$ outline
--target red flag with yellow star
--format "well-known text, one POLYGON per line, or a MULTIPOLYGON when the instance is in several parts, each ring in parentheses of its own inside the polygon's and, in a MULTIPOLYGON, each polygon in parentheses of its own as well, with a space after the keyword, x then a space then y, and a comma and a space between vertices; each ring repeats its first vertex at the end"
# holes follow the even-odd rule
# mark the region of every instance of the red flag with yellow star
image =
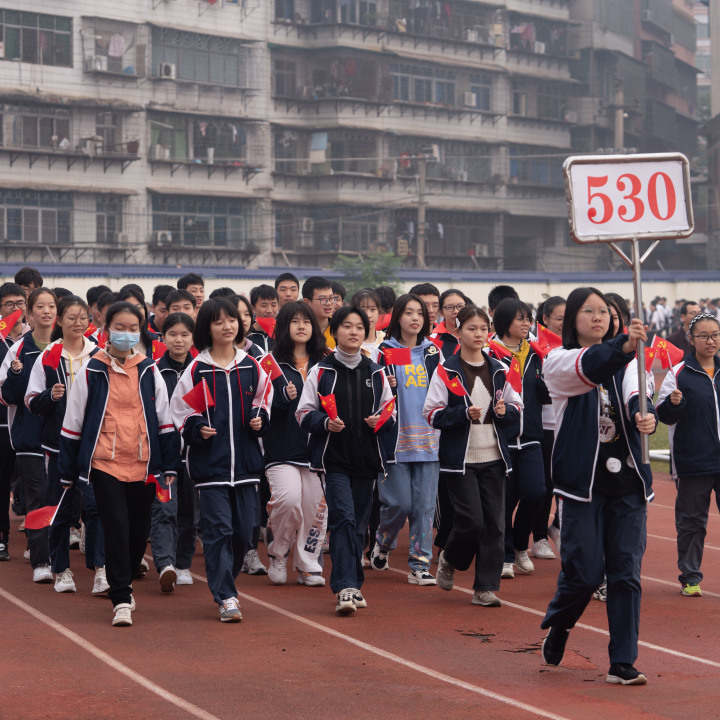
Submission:
POLYGON ((12 329, 20 320, 23 313, 23 309, 18 309, 6 317, 0 319, 0 334, 5 341, 12 329))
POLYGON ((151 484, 155 484, 155 490, 157 499, 163 503, 169 502, 171 498, 171 492, 169 487, 167 488, 163 487, 160 481, 156 475, 149 475, 145 481, 145 485, 151 484))
POLYGON ((684 352, 673 344, 657 335, 653 339, 651 346, 659 357, 663 368, 668 369, 682 361, 684 357, 684 352))
POLYGON ((155 362, 161 359, 167 350, 167 346, 163 343, 158 340, 152 340, 152 358, 155 362))
POLYGON ((443 365, 438 365, 437 372, 445 385, 453 394, 460 396, 468 396, 469 394, 460 380, 457 376, 452 378, 451 379, 443 365))
POLYGON ((410 348, 399 348, 385 347, 382 351, 386 365, 399 365, 404 366, 412 363, 410 348))
POLYGON ((90 323, 87 329, 84 334, 84 337, 88 337, 88 338, 96 332, 97 328, 93 323, 90 323))
POLYGON ((261 359, 260 364, 263 369, 269 376, 271 381, 283 375, 282 371, 274 357, 270 354, 267 354, 261 359))
POLYGON ((510 384, 516 392, 521 393, 522 391, 522 375, 519 362, 517 358, 513 358, 512 362, 506 374, 506 383, 510 384))
POLYGON ((395 403, 396 399, 394 397, 386 403, 383 407, 379 415, 378 421, 374 429, 374 432, 377 433, 382 426, 392 415, 394 411, 395 407, 395 403))
POLYGON ((325 396, 319 394, 320 401, 323 407, 331 420, 334 420, 338 418, 337 410, 336 399, 334 394, 330 394, 325 396))
POLYGON ((27 513, 25 517, 25 528, 32 530, 39 530, 44 528, 50 526, 58 508, 58 504, 54 506, 45 506, 27 513))
POLYGON ((264 317, 262 318, 256 318, 255 321, 264 331, 270 338, 274 338, 275 334, 275 330, 276 322, 275 318, 270 318, 264 317))
POLYGON ((488 340, 488 346, 492 355, 498 359, 501 359, 507 357, 511 357, 512 352, 503 345, 493 340, 488 340))
POLYGON ((656 348, 650 347, 645 347, 645 364, 646 372, 650 372, 655 358, 657 354, 656 348))

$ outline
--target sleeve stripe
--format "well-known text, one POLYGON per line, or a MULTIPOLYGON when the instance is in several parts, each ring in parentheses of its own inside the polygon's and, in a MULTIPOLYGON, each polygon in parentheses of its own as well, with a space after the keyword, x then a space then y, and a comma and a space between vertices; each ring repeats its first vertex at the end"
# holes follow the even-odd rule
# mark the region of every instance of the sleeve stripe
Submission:
POLYGON ((70 430, 64 427, 62 427, 62 432, 66 433, 66 434, 78 437, 81 437, 81 433, 70 430))
POLYGON ((580 353, 579 353, 576 359, 575 366, 576 372, 581 381, 590 387, 595 388, 596 385, 588 381, 583 374, 580 365, 580 361, 583 354, 586 351, 584 350, 580 353))

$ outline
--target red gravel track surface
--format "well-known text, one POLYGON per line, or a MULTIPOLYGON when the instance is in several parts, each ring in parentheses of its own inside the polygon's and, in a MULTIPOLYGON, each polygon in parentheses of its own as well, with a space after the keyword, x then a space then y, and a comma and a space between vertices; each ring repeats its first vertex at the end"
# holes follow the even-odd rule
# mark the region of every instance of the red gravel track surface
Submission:
POLYGON ((607 684, 607 622, 604 604, 593 600, 571 638, 561 667, 545 667, 540 656, 540 620, 553 594, 560 561, 536 560, 536 573, 503 582, 501 609, 471 606, 471 574, 458 572, 453 592, 407 584, 405 531, 385 573, 367 571, 363 591, 370 606, 348 617, 336 617, 330 589, 295 586, 292 572, 287 586, 272 586, 266 577, 239 577, 243 623, 221 624, 207 587, 201 554, 194 560, 195 585, 162 595, 154 570, 134 584, 137 606, 131 628, 112 628, 109 599, 91 596, 92 577, 77 550, 70 553, 78 594, 56 594, 52 585, 34 585, 29 563, 22 558, 23 542, 16 520, 11 531, 11 562, 0 563, 0 612, 2 619, 0 718, 27 720, 38 718, 263 718, 437 718, 623 718, 720 718, 715 699, 720 682, 720 550, 720 524, 716 510, 711 511, 705 548, 703 598, 682 598, 677 578, 673 504, 675 488, 667 476, 655 476, 657 498, 650 508, 648 548, 644 562, 639 667, 649 677, 647 687, 621 687, 607 684))

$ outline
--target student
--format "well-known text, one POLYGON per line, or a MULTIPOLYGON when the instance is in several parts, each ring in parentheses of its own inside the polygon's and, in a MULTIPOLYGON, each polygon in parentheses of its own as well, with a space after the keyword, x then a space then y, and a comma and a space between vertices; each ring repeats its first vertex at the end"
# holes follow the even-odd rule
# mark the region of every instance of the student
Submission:
POLYGON ((27 297, 35 290, 43 286, 43 278, 37 269, 26 266, 16 272, 14 279, 15 284, 19 285, 24 291, 27 297))
POLYGON ((360 290, 354 294, 350 302, 351 306, 359 307, 365 311, 368 316, 370 324, 370 331, 368 337, 362 346, 361 352, 375 362, 378 362, 378 354, 380 345, 385 339, 385 332, 375 329, 379 318, 380 298, 374 290, 366 288, 360 290))
POLYGON ((690 301, 683 302, 679 310, 680 326, 677 330, 668 336, 668 341, 686 353, 693 353, 693 348, 690 339, 690 333, 689 329, 690 323, 695 316, 701 312, 700 306, 697 303, 690 301))
POLYGON ((269 428, 269 407, 272 402, 272 387, 265 394, 268 377, 255 360, 242 350, 244 334, 237 307, 228 297, 205 301, 200 308, 193 336, 198 355, 184 372, 173 394, 171 405, 174 422, 187 446, 187 471, 198 489, 200 522, 208 585, 223 622, 240 622, 242 618, 235 582, 251 544, 259 516, 258 485, 263 468, 262 452, 258 440, 269 428), (205 388, 215 405, 202 411, 186 402, 185 396, 199 384, 205 388))
POLYGON ((457 327, 457 316, 460 310, 467 305, 473 304, 471 300, 460 291, 456 289, 448 289, 440 295, 439 304, 443 319, 442 323, 433 328, 432 337, 441 343, 441 352, 444 360, 448 359, 457 351, 459 344, 459 331, 457 327))
POLYGON ((516 290, 512 286, 506 285, 499 285, 492 288, 488 294, 488 313, 492 322, 495 310, 501 301, 507 299, 512 299, 519 300, 519 296, 516 290))
POLYGON ((431 283, 421 283, 414 286, 410 289, 409 293, 419 296, 426 306, 430 320, 430 328, 434 327, 436 323, 440 308, 440 293, 437 287, 431 283))
POLYGON ((519 425, 506 427, 504 431, 511 452, 513 472, 506 485, 505 518, 505 561, 502 575, 503 579, 512 579, 516 573, 527 574, 534 572, 534 565, 528 555, 529 537, 546 494, 541 443, 543 438, 542 417, 542 406, 550 403, 550 397, 542 377, 542 359, 531 347, 527 340, 532 321, 530 308, 520 300, 509 298, 500 302, 493 317, 497 343, 507 349, 509 356, 498 358, 508 369, 514 360, 519 362, 522 385, 523 408, 519 425))
POLYGON ((204 301, 204 280, 199 274, 193 273, 188 273, 177 280, 177 290, 186 290, 194 296, 196 303, 196 309, 200 308, 204 301))
POLYGON ((245 335, 244 342, 242 349, 257 360, 261 359, 264 354, 263 350, 248 339, 247 335, 250 331, 254 321, 253 310, 249 300, 244 295, 235 295, 230 299, 234 302, 236 302, 245 335))
POLYGON ((211 292, 209 298, 214 299, 220 297, 233 297, 237 295, 237 292, 233 289, 229 287, 220 287, 222 288, 217 288, 211 292))
POLYGON ((102 320, 98 315, 97 303, 101 295, 106 292, 111 292, 111 289, 105 285, 100 285, 96 286, 93 286, 86 291, 86 300, 91 312, 90 322, 94 324, 98 329, 102 324, 102 320))
MULTIPOLYGON (((153 498, 150 536, 153 559, 159 578, 162 592, 172 592, 175 585, 193 585, 193 580, 190 570, 195 549, 196 536, 195 519, 196 496, 194 486, 185 469, 186 456, 184 451, 177 459, 176 467, 177 477, 169 502, 161 502, 157 497, 153 498)), ((193 359, 191 352, 195 324, 191 317, 183 313, 171 313, 164 320, 164 340, 167 350, 156 364, 166 385, 168 397, 170 401, 180 378, 193 359)), ((178 435, 178 447, 181 442, 178 435)))
POLYGON ((633 667, 637 656, 641 591, 641 563, 646 543, 647 502, 653 498, 651 466, 641 463, 641 434, 650 434, 655 430, 656 414, 649 398, 647 415, 639 414, 638 377, 634 358, 637 339, 647 340, 642 320, 632 319, 628 333, 614 337, 608 300, 596 289, 589 287, 574 289, 568 297, 563 328, 563 347, 552 351, 544 361, 544 376, 557 415, 552 469, 555 493, 563 497, 561 516, 562 566, 555 593, 540 627, 550 629, 541 649, 546 664, 560 665, 570 629, 574 627, 606 573, 608 589, 606 607, 610 635, 609 652, 611 666, 606 681, 619 684, 645 684, 648 678, 633 667))
POLYGON ((430 329, 427 308, 418 295, 405 294, 396 301, 387 331, 387 338, 380 346, 379 364, 386 367, 397 404, 398 421, 393 428, 382 436, 386 455, 395 457, 395 462, 388 464, 386 475, 378 478, 378 494, 381 505, 380 520, 370 561, 370 567, 375 570, 384 570, 388 567, 389 555, 405 522, 409 520, 410 546, 408 583, 422 586, 435 585, 436 581, 431 572, 433 529, 432 525, 437 491, 439 466, 438 455, 438 434, 426 421, 422 413, 430 380, 438 364, 440 354, 436 346, 426 339, 430 329), (410 349, 410 363, 403 365, 387 364, 384 350, 410 349))
POLYGON ((310 305, 320 328, 324 335, 327 347, 332 351, 335 347, 335 341, 330 331, 329 324, 334 311, 334 306, 333 293, 330 280, 317 276, 312 276, 303 283, 302 290, 302 294, 304 302, 310 305))
POLYGON ((198 308, 195 297, 187 290, 180 289, 168 294, 166 298, 166 305, 169 313, 175 313, 180 312, 186 314, 194 320, 196 319, 198 308))
POLYGON ((110 306, 118 300, 117 294, 111 291, 106 291, 100 295, 97 301, 97 307, 95 315, 98 321, 94 323, 98 329, 89 338, 96 342, 101 329, 105 323, 105 315, 110 306))
POLYGON ((58 471, 58 459, 61 429, 66 407, 67 396, 80 370, 99 349, 97 345, 84 336, 89 323, 90 309, 80 297, 70 295, 58 301, 57 323, 51 337, 52 342, 44 353, 50 352, 57 343, 63 345, 57 368, 44 365, 41 359, 33 365, 24 400, 26 407, 43 418, 42 431, 42 447, 46 454, 46 468, 48 481, 47 504, 60 506, 49 532, 49 548, 52 570, 55 574, 55 592, 77 592, 70 566, 70 528, 80 514, 74 510, 75 495, 79 495, 85 527, 85 566, 94 572, 92 594, 100 594, 109 590, 105 570, 104 537, 92 488, 72 487, 61 501, 63 490, 58 471))
POLYGON ((288 302, 294 302, 298 301, 300 283, 298 279, 293 273, 286 272, 281 274, 275 279, 274 286, 278 294, 279 306, 280 308, 288 302))
POLYGON ((141 353, 152 359, 153 355, 153 342, 159 340, 158 334, 149 329, 147 318, 147 307, 144 294, 141 288, 134 284, 128 284, 119 291, 117 297, 118 301, 122 301, 127 302, 137 307, 143 315, 143 323, 140 329, 140 338, 135 348, 136 353, 141 353))
POLYGON ((392 287, 386 285, 377 287, 374 289, 380 298, 381 300, 381 305, 380 310, 381 314, 390 314, 396 301, 396 293, 392 287))
POLYGON ((257 346, 266 354, 272 350, 273 340, 257 321, 258 318, 271 319, 275 318, 279 309, 278 293, 274 288, 266 284, 252 288, 250 295, 250 303, 256 320, 246 338, 257 346))
POLYGON ((272 539, 268 546, 269 563, 268 576, 272 584, 285 584, 287 577, 287 563, 290 550, 294 551, 294 565, 298 572, 297 583, 308 586, 324 586, 321 558, 327 523, 327 508, 320 479, 310 469, 307 435, 298 425, 295 414, 308 373, 326 354, 325 341, 310 307, 306 303, 288 302, 281 309, 277 318, 273 356, 283 373, 273 381, 274 391, 270 431, 263 441, 266 471, 272 498, 267 502, 272 539))
MULTIPOLYGON (((42 418, 32 413, 23 403, 33 365, 49 344, 57 313, 56 297, 50 290, 40 287, 30 293, 27 301, 28 319, 32 321, 34 329, 26 334, 9 349, 0 368, 0 402, 9 407, 8 416, 11 443, 16 453, 16 469, 23 487, 27 512, 46 506, 47 480, 44 454, 41 443, 42 418)), ((54 582, 49 563, 48 528, 37 530, 26 530, 34 583, 54 582)))
POLYGON ((343 284, 336 280, 331 280, 332 297, 333 305, 333 313, 343 306, 347 292, 343 284))
POLYGON ((711 496, 714 491, 718 503, 720 487, 720 437, 718 392, 720 388, 720 360, 717 355, 720 345, 720 323, 714 313, 699 313, 689 322, 689 334, 692 351, 666 375, 658 397, 657 410, 660 421, 668 424, 672 459, 672 472, 677 491, 675 507, 679 577, 682 596, 700 597, 703 574, 701 569, 711 496))
POLYGON ((91 483, 105 536, 106 575, 110 588, 108 593, 113 605, 113 626, 132 626, 132 611, 135 606, 132 590, 132 580, 139 567, 146 548, 152 501, 155 495, 155 485, 145 483, 148 476, 161 477, 169 487, 175 479, 178 448, 169 411, 166 387, 153 360, 135 350, 146 322, 143 311, 133 303, 119 301, 108 309, 104 330, 108 336, 106 348, 95 355, 79 370, 69 396, 61 433, 58 469, 62 484, 69 486, 78 481, 91 483))
MULTIPOLYGON (((332 567, 330 582, 332 591, 337 595, 336 612, 344 616, 368 605, 361 591, 364 578, 361 556, 372 500, 373 482, 389 459, 374 432, 381 411, 393 396, 382 368, 360 354, 361 347, 369 332, 369 321, 363 309, 346 306, 339 309, 330 322, 330 330, 336 343, 336 351, 311 368, 295 415, 303 430, 310 434, 309 447, 311 469, 319 474, 324 484, 328 513, 332 567), (338 417, 332 420, 320 403, 321 396, 333 395, 338 417)), ((378 432, 386 432, 394 426, 395 411, 378 432)))
POLYGON ((507 382, 504 366, 483 351, 489 331, 489 316, 481 309, 470 304, 458 312, 460 351, 444 362, 445 380, 438 371, 433 376, 423 410, 427 422, 440 431, 439 457, 441 470, 448 476, 447 487, 454 512, 452 528, 438 560, 437 583, 442 590, 453 589, 455 570, 466 570, 475 559, 472 604, 493 608, 502 604, 497 596, 503 562, 505 481, 512 474, 511 457, 503 428, 518 423, 523 401, 507 382), (463 396, 450 391, 448 384, 457 383, 466 391, 463 396))
POLYGON ((161 285, 156 286, 153 291, 151 302, 151 306, 153 314, 150 316, 149 325, 149 329, 154 332, 162 338, 164 322, 169 312, 166 302, 166 297, 176 289, 169 285, 161 285))

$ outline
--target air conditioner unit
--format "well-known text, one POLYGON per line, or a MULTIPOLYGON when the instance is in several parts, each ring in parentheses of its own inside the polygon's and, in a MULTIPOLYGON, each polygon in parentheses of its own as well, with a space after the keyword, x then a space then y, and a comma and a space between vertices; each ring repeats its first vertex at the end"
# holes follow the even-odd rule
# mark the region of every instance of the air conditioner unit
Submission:
POLYGON ((468 28, 465 32, 465 40, 468 42, 478 42, 478 31, 472 28, 468 28))
POLYGON ((151 146, 150 151, 150 160, 170 160, 170 147, 165 145, 156 144, 151 146))
POLYGON ((168 80, 172 79, 176 79, 176 66, 174 63, 162 62, 159 65, 159 78, 168 80))
POLYGON ((151 234, 150 245, 153 247, 164 247, 172 245, 173 241, 172 234, 170 231, 156 231, 151 234))
POLYGON ((107 72, 108 66, 108 60, 106 56, 95 56, 86 58, 86 72, 107 72))
POLYGON ((311 217, 302 217, 301 220, 301 233, 313 233, 314 227, 314 219, 311 217))
POLYGON ((534 52, 538 54, 545 54, 546 47, 545 43, 540 41, 536 41, 534 45, 534 52))
POLYGON ((463 104, 468 107, 476 107, 477 103, 477 97, 476 93, 470 92, 463 92, 463 104))
POLYGON ((129 243, 129 237, 127 233, 119 233, 117 236, 117 244, 121 246, 127 246, 129 243))
POLYGON ((297 246, 300 248, 310 248, 314 247, 314 238, 312 233, 301 233, 298 237, 298 241, 297 246))
POLYGON ((483 243, 475 243, 471 245, 473 251, 474 257, 489 257, 490 253, 490 246, 483 243))

